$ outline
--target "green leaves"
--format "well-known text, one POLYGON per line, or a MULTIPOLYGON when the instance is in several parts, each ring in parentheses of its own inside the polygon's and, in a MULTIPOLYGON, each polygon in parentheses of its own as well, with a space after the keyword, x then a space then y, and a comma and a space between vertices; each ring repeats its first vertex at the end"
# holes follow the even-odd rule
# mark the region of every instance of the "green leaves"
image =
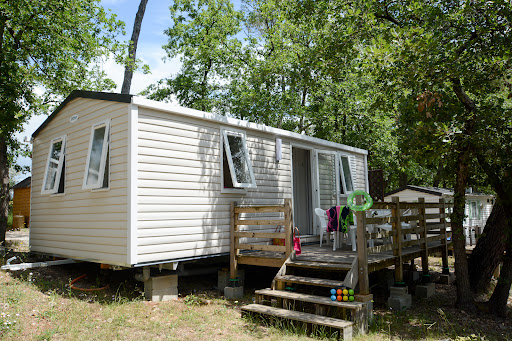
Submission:
POLYGON ((234 10, 233 4, 227 0, 176 0, 170 8, 170 14, 175 24, 164 32, 169 38, 164 48, 170 58, 179 56, 183 64, 182 68, 178 74, 162 80, 157 84, 150 87, 144 92, 149 94, 150 98, 161 100, 168 100, 174 95, 182 105, 208 111, 218 110, 220 106, 220 97, 224 87, 223 83, 234 77, 232 64, 234 64, 240 52, 241 42, 235 37, 241 30, 242 13, 234 10))
POLYGON ((109 51, 116 52, 119 45, 114 38, 122 27, 122 23, 107 15, 103 9, 98 6, 99 1, 72 0, 64 2, 47 0, 36 1, 22 0, 13 0, 8 2, 0 1, 0 117, 2 124, 0 131, 0 139, 11 142, 11 148, 17 150, 11 134, 21 129, 23 123, 34 113, 45 112, 71 91, 78 88, 96 90, 112 89, 114 85, 112 81, 106 79, 104 72, 95 65, 109 51))

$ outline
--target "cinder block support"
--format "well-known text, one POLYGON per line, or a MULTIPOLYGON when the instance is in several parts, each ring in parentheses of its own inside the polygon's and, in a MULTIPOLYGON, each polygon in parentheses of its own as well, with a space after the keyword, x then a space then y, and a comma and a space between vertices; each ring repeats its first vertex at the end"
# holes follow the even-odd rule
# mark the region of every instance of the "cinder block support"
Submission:
POLYGON ((408 294, 408 287, 391 287, 390 297, 388 299, 388 306, 390 310, 398 312, 406 310, 411 307, 412 303, 412 298, 410 294, 408 294))
POLYGON ((238 299, 243 297, 244 290, 242 286, 234 287, 230 287, 228 286, 224 288, 224 295, 226 299, 238 299))
POLYGON ((440 284, 451 285, 454 283, 455 277, 453 273, 449 273, 447 274, 441 274, 438 281, 436 281, 440 284))
POLYGON ((415 289, 415 294, 417 297, 424 298, 428 298, 434 295, 435 293, 435 284, 433 283, 426 283, 428 284, 417 285, 415 289))
MULTIPOLYGON (((218 273, 218 280, 217 287, 219 291, 224 291, 224 288, 232 286, 230 282, 230 272, 227 270, 219 270, 218 273)), ((244 269, 240 269, 237 271, 238 277, 238 285, 240 286, 244 286, 245 277, 245 273, 244 269)))
POLYGON ((144 286, 145 298, 152 301, 165 301, 174 300, 178 299, 178 275, 174 274, 175 275, 170 275, 150 277, 144 282, 144 286))

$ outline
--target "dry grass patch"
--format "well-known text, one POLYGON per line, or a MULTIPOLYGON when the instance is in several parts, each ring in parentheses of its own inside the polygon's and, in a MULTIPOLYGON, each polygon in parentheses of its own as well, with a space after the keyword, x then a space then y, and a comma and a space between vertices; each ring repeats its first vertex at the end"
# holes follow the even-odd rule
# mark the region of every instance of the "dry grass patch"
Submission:
MULTIPOLYGON (((176 301, 158 303, 145 301, 141 296, 142 284, 135 281, 129 272, 117 272, 109 279, 110 289, 94 293, 86 293, 69 289, 69 281, 87 272, 89 277, 79 284, 84 287, 103 286, 103 280, 96 265, 75 264, 14 273, 0 272, 0 340, 214 340, 308 340, 329 339, 329 335, 319 330, 314 338, 309 337, 301 326, 278 321, 273 324, 269 321, 240 317, 240 306, 252 302, 253 295, 249 290, 246 297, 238 301, 226 300, 216 291, 212 289, 214 280, 204 277, 180 278, 180 292, 185 296, 176 301)), ((508 320, 497 320, 482 313, 471 314, 454 308, 455 287, 437 285, 435 296, 427 300, 413 299, 413 307, 404 313, 392 313, 376 300, 375 317, 369 334, 354 339, 361 340, 512 340, 512 321, 508 320)), ((255 283, 260 280, 256 285, 267 285, 266 275, 253 273, 247 282, 255 283)), ((434 270, 439 266, 434 259, 430 264, 434 270)))

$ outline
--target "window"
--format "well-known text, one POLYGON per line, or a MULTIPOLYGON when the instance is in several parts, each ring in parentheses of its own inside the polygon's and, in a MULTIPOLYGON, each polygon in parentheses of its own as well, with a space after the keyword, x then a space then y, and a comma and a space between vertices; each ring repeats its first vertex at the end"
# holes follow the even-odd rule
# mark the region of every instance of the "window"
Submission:
POLYGON ((350 166, 349 157, 344 155, 340 155, 339 159, 340 161, 340 194, 348 194, 354 191, 352 175, 350 166))
POLYGON ((90 141, 84 179, 83 188, 87 189, 108 188, 109 184, 109 164, 110 120, 106 120, 92 126, 90 141))
POLYGON ((45 173, 42 191, 43 194, 47 194, 64 193, 65 171, 65 154, 66 136, 62 136, 54 139, 51 141, 47 165, 45 173))
POLYGON ((338 201, 337 195, 336 172, 336 155, 332 153, 325 152, 327 153, 318 152, 318 171, 319 191, 320 207, 327 207, 336 206, 338 201))
POLYGON ((223 155, 223 185, 224 189, 235 188, 235 189, 252 188, 256 188, 256 184, 246 143, 245 133, 234 131, 223 130, 222 133, 222 147, 221 147, 223 155))
POLYGON ((470 215, 471 219, 478 219, 479 216, 478 211, 479 211, 478 202, 476 201, 471 201, 470 204, 470 215))

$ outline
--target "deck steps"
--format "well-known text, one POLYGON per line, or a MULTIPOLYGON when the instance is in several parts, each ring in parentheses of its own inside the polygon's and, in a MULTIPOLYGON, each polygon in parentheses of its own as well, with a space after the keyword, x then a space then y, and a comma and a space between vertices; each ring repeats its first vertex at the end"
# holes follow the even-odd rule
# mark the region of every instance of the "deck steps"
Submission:
POLYGON ((282 319, 298 321, 315 330, 316 326, 326 329, 329 333, 333 332, 344 339, 349 340, 356 334, 363 334, 368 332, 368 305, 360 302, 347 302, 331 301, 329 289, 346 286, 345 282, 339 279, 345 272, 345 281, 353 269, 355 265, 353 259, 350 264, 336 263, 328 261, 319 261, 298 259, 293 253, 284 263, 274 278, 271 289, 263 289, 255 291, 255 303, 241 308, 243 313, 258 314, 266 318, 273 316, 282 319), (284 289, 290 285, 294 291, 284 289))
POLYGON ((334 271, 347 271, 351 269, 351 264, 333 263, 326 262, 306 261, 294 261, 287 263, 287 266, 292 267, 303 268, 323 270, 334 271))
POLYGON ((329 306, 340 307, 347 309, 356 310, 360 309, 365 305, 360 302, 346 302, 332 301, 329 297, 325 297, 314 295, 293 292, 289 291, 278 290, 274 290, 270 289, 263 289, 255 291, 256 298, 256 302, 261 302, 259 298, 268 297, 272 297, 293 300, 298 300, 304 302, 329 306))
POLYGON ((267 316, 273 316, 289 320, 299 321, 308 324, 322 326, 339 330, 340 332, 340 336, 345 340, 351 340, 352 338, 353 327, 354 323, 352 322, 342 320, 318 315, 290 310, 257 304, 249 304, 241 308, 243 313, 254 313, 267 316))
POLYGON ((305 285, 325 287, 332 288, 344 286, 344 282, 342 281, 318 278, 308 277, 289 275, 278 275, 273 279, 277 282, 289 283, 293 283, 305 285))

